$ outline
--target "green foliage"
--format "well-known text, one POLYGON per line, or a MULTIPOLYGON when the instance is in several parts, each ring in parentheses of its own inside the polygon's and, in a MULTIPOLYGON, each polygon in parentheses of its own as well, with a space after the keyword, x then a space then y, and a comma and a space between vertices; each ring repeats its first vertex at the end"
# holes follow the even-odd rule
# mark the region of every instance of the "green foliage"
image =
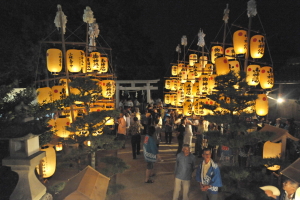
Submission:
POLYGON ((117 157, 109 156, 106 157, 102 157, 100 161, 104 163, 105 163, 106 167, 101 169, 100 172, 105 175, 109 177, 111 177, 118 173, 122 173, 127 169, 130 167, 121 159, 117 157))

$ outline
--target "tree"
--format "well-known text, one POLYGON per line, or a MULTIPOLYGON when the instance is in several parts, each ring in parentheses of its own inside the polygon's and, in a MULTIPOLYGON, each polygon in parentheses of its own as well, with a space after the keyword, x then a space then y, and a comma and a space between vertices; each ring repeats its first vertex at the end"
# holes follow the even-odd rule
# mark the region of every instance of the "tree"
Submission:
POLYGON ((224 186, 222 190, 226 196, 230 196, 230 199, 265 199, 259 189, 258 185, 268 182, 265 164, 274 165, 280 161, 277 159, 272 159, 264 160, 261 155, 253 155, 256 145, 261 142, 268 140, 272 134, 268 132, 261 132, 253 131, 253 126, 251 122, 246 120, 246 118, 251 118, 255 110, 251 108, 249 113, 248 109, 254 106, 254 102, 257 98, 257 94, 255 94, 247 84, 245 80, 245 73, 241 72, 237 74, 231 72, 225 75, 220 75, 215 78, 217 85, 213 93, 206 96, 214 101, 215 105, 208 105, 204 104, 203 108, 209 109, 214 114, 205 116, 208 121, 218 124, 224 131, 209 131, 207 134, 209 143, 212 145, 228 146, 232 151, 233 157, 232 163, 229 167, 225 165, 221 167, 222 175, 224 186), (245 167, 238 164, 238 157, 246 145, 252 148, 252 152, 242 152, 248 154, 248 163, 245 167))

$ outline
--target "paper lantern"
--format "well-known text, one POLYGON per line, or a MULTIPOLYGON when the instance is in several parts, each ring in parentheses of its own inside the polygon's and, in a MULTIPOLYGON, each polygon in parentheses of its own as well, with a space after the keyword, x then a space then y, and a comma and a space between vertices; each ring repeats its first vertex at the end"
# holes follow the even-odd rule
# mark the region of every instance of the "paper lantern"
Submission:
POLYGON ((113 80, 103 80, 102 82, 101 80, 102 92, 102 96, 105 98, 112 98, 115 93, 115 81, 113 80))
POLYGON ((225 49, 225 56, 228 60, 233 59, 235 59, 235 55, 234 48, 233 47, 229 47, 225 49))
POLYGON ((248 114, 254 113, 255 111, 255 101, 250 101, 246 103, 246 105, 250 105, 244 109, 243 108, 243 112, 247 113, 248 114))
POLYGON ((85 73, 87 72, 87 59, 84 51, 83 50, 79 50, 80 52, 81 57, 80 58, 82 72, 85 73))
POLYGON ((187 80, 187 72, 185 69, 184 71, 184 67, 181 72, 179 74, 179 78, 181 82, 181 83, 185 83, 187 80))
POLYGON ((195 82, 195 73, 193 72, 189 72, 188 75, 187 80, 193 83, 195 82))
POLYGON ((194 64, 192 67, 191 65, 187 65, 187 73, 195 71, 194 70, 194 64))
POLYGON ((200 67, 203 68, 204 68, 208 61, 208 60, 207 56, 200 56, 199 61, 200 67))
MULTIPOLYGON (((280 143, 275 143, 268 141, 264 143, 263 150, 263 157, 264 159, 271 158, 276 158, 276 157, 280 158, 281 156, 282 144, 280 143)), ((280 167, 279 165, 275 165, 267 168, 270 170, 275 171, 276 171, 280 169, 280 167)))
POLYGON ((179 72, 178 70, 178 66, 177 65, 173 65, 171 70, 171 74, 174 76, 177 76, 179 72))
POLYGON ((109 117, 105 117, 105 122, 106 120, 105 125, 114 125, 115 123, 114 122, 114 118, 109 117))
POLYGON ((233 61, 229 61, 229 66, 230 70, 236 74, 239 74, 240 70, 240 65, 239 61, 235 60, 231 60, 233 61))
MULTIPOLYGON (((68 88, 67 83, 67 79, 60 79, 59 81, 59 85, 64 86, 64 88, 66 92, 66 96, 69 96, 68 88)), ((70 78, 68 83, 72 82, 71 81, 70 78)))
POLYGON ((190 99, 186 100, 183 104, 183 114, 186 116, 191 116, 193 113, 193 104, 191 100, 190 99))
POLYGON ((99 103, 95 102, 95 104, 94 102, 91 108, 90 106, 90 111, 93 112, 99 112, 105 110, 106 110, 106 103, 99 103))
POLYGON ((53 86, 52 89, 52 100, 54 101, 64 99, 66 96, 66 90, 65 86, 60 85, 58 86, 53 86))
POLYGON ((177 75, 180 73, 183 68, 185 68, 185 65, 183 63, 179 63, 178 66, 178 71, 177 75))
POLYGON ((66 130, 66 126, 69 126, 70 124, 70 119, 68 118, 57 118, 56 121, 56 130, 57 130, 55 134, 59 137, 66 138, 68 138, 71 133, 70 131, 66 130))
POLYGON ((173 87, 175 91, 180 89, 180 87, 181 83, 179 79, 174 79, 173 87))
POLYGON ((274 84, 274 76, 272 67, 266 66, 265 66, 260 69, 259 78, 260 85, 262 89, 269 89, 273 88, 274 84))
POLYGON ((171 87, 171 80, 170 79, 166 79, 165 82, 165 87, 166 89, 170 89, 171 87))
POLYGON ((176 79, 171 79, 170 88, 170 90, 175 91, 177 90, 178 84, 177 86, 178 83, 176 79))
POLYGON ((246 81, 249 86, 255 86, 259 84, 259 76, 260 66, 258 65, 249 65, 247 68, 247 72, 246 81))
POLYGON ((264 54, 265 43, 264 36, 262 35, 256 35, 252 36, 252 37, 250 41, 250 54, 252 58, 262 58, 264 54))
POLYGON ((106 103, 105 105, 105 109, 108 110, 114 110, 115 108, 115 104, 113 103, 106 103))
POLYGON ((215 80, 216 75, 210 75, 208 78, 208 93, 211 93, 212 91, 216 91, 217 84, 215 80))
POLYGON ((208 91, 208 84, 209 76, 207 75, 203 75, 197 80, 199 80, 199 84, 200 92, 201 94, 209 92, 208 91))
POLYGON ((184 86, 184 92, 186 97, 192 97, 193 96, 192 91, 193 83, 189 81, 185 83, 184 86))
POLYGON ((170 94, 165 94, 164 97, 164 103, 166 104, 170 104, 170 94))
POLYGON ((216 72, 217 75, 225 75, 229 73, 230 72, 229 63, 226 57, 220 57, 215 60, 216 72))
POLYGON ((63 147, 63 146, 62 142, 58 142, 57 146, 56 144, 55 146, 55 150, 58 151, 62 151, 63 147))
POLYGON ((201 92, 200 94, 200 88, 199 81, 197 81, 193 84, 192 91, 192 95, 195 97, 200 97, 201 92))
POLYGON ((62 70, 62 52, 61 50, 52 48, 47 50, 47 69, 55 75, 62 70))
POLYGON ((52 93, 52 89, 48 87, 43 87, 45 88, 39 88, 36 90, 37 94, 37 102, 40 104, 53 102, 51 101, 52 97, 51 99, 52 93))
POLYGON ((183 102, 184 102, 185 98, 185 94, 183 90, 178 90, 176 94, 177 95, 176 100, 177 104, 183 102))
POLYGON ((36 166, 37 172, 42 178, 48 178, 52 176, 55 172, 56 168, 56 153, 53 147, 53 145, 46 145, 41 148, 40 151, 45 151, 46 155, 42 160, 41 158, 40 164, 36 166))
POLYGON ((203 69, 201 65, 199 64, 201 63, 195 63, 194 67, 195 77, 195 78, 199 78, 202 74, 203 69))
POLYGON ((213 64, 206 64, 203 72, 205 73, 203 74, 209 75, 213 74, 213 64))
POLYGON ((197 61, 197 54, 190 54, 189 57, 189 64, 190 66, 194 66, 194 63, 198 62, 197 61))
POLYGON ((256 114, 260 116, 264 116, 268 114, 268 99, 266 94, 258 94, 258 99, 256 99, 255 107, 256 111, 256 114))
POLYGON ((108 72, 108 58, 106 57, 102 57, 101 55, 100 60, 100 71, 99 69, 100 73, 104 73, 108 72))
POLYGON ((184 90, 184 83, 180 83, 179 90, 184 90))
POLYGON ((201 102, 200 104, 200 100, 201 99, 197 98, 193 100, 195 101, 193 103, 194 111, 195 116, 196 115, 200 115, 200 114, 202 107, 201 102))
POLYGON ((245 54, 247 49, 247 31, 243 30, 239 30, 235 32, 233 36, 233 42, 234 52, 237 54, 245 54))
POLYGON ((74 49, 70 49, 68 50, 67 50, 66 54, 67 66, 69 71, 72 72, 80 72, 82 68, 82 61, 81 61, 84 55, 81 55, 82 52, 79 50, 74 49))
POLYGON ((170 94, 170 103, 171 105, 175 105, 175 101, 178 99, 174 97, 177 95, 173 94, 170 94))
POLYGON ((87 72, 91 72, 98 71, 98 72, 100 71, 101 63, 101 56, 99 52, 92 52, 88 58, 87 56, 87 72))
POLYGON ((211 50, 211 61, 214 65, 215 61, 215 59, 218 57, 222 56, 224 52, 223 51, 223 47, 221 46, 213 46, 211 50))

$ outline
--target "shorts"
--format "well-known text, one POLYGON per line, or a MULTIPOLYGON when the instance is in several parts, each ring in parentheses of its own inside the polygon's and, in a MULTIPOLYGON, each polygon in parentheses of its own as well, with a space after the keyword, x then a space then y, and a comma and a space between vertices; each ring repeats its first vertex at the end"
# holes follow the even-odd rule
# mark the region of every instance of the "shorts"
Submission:
POLYGON ((147 169, 151 170, 152 168, 153 170, 153 162, 147 162, 147 169))

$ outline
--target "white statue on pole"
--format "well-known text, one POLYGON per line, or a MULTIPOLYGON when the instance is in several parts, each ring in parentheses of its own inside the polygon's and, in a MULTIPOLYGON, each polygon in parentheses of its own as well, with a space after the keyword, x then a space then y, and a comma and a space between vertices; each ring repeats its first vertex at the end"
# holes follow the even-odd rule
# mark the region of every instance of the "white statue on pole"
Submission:
POLYGON ((63 32, 64 35, 66 31, 67 16, 63 13, 61 6, 61 5, 58 4, 57 6, 58 10, 56 13, 55 19, 54 21, 55 25, 58 29, 61 28, 62 28, 63 32), (60 15, 62 15, 62 24, 61 26, 60 15))

